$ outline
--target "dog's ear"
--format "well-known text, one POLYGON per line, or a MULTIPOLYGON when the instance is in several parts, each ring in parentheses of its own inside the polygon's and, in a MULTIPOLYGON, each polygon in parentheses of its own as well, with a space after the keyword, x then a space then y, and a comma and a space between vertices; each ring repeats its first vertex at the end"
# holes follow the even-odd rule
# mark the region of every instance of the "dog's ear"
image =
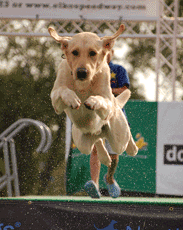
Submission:
POLYGON ((125 30, 125 26, 122 24, 121 24, 118 30, 114 35, 110 36, 106 36, 102 38, 103 44, 103 46, 104 48, 109 50, 112 49, 113 45, 114 46, 115 39, 125 30))
POLYGON ((66 49, 68 45, 68 41, 72 39, 71 37, 63 37, 59 36, 55 29, 53 27, 49 27, 48 30, 48 31, 53 38, 58 42, 61 43, 61 47, 62 49, 66 49))

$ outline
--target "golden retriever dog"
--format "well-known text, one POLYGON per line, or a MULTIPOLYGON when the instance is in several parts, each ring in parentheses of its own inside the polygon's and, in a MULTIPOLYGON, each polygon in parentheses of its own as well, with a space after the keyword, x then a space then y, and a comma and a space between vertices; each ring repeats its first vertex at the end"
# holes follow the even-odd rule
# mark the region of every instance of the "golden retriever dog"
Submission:
POLYGON ((132 137, 128 123, 121 109, 128 100, 131 94, 129 89, 126 90, 116 98, 113 96, 110 84, 110 70, 106 58, 112 48, 117 37, 122 33, 125 28, 122 24, 113 36, 105 36, 101 38, 94 33, 86 32, 79 33, 71 37, 63 37, 59 36, 55 29, 51 27, 48 28, 49 33, 57 42, 61 43, 61 48, 66 58, 60 64, 55 82, 51 94, 52 104, 57 114, 60 114, 64 111, 68 115, 72 122, 72 131, 73 141, 81 153, 90 154, 95 144, 97 150, 99 159, 104 165, 109 166, 111 165, 111 158, 102 140, 107 138, 114 152, 121 155, 125 150, 129 155, 134 156, 138 153, 138 149, 132 137))

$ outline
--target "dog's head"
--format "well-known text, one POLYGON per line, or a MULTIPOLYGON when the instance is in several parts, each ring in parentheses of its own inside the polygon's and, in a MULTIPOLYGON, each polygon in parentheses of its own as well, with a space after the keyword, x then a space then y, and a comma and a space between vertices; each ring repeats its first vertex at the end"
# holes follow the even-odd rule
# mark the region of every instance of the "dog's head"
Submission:
POLYGON ((88 32, 84 32, 77 34, 72 37, 63 37, 59 36, 54 28, 50 27, 49 26, 48 30, 50 34, 57 42, 61 43, 61 48, 65 55, 72 72, 74 80, 82 82, 91 81, 96 73, 99 71, 104 59, 107 54, 112 48, 114 44, 115 40, 124 30, 125 26, 122 24, 114 35, 110 36, 106 36, 101 38, 96 35, 96 34, 88 32))

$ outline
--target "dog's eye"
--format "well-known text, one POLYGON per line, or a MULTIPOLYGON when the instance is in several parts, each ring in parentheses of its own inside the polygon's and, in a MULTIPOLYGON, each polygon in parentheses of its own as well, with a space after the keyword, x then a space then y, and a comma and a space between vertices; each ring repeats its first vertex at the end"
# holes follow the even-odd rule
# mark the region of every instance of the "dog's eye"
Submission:
POLYGON ((90 50, 89 55, 92 57, 96 56, 97 53, 95 51, 91 51, 90 50))
POLYGON ((78 56, 79 54, 80 53, 76 50, 75 50, 71 53, 75 56, 78 56))

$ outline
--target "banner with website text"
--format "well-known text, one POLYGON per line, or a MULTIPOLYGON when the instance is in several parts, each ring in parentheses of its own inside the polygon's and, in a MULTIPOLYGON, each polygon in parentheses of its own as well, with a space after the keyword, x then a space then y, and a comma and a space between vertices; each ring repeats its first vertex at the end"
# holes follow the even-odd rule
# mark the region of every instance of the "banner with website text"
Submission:
POLYGON ((55 0, 51 1, 47 0, 23 0, 0 0, 0 18, 29 18, 52 19, 65 19, 74 20, 78 19, 99 20, 157 20, 159 13, 159 0, 150 0, 148 1, 144 0, 118 0, 114 1, 92 0, 88 1, 78 0, 74 0, 71 2, 67 0, 61 0, 63 1, 55 0))

